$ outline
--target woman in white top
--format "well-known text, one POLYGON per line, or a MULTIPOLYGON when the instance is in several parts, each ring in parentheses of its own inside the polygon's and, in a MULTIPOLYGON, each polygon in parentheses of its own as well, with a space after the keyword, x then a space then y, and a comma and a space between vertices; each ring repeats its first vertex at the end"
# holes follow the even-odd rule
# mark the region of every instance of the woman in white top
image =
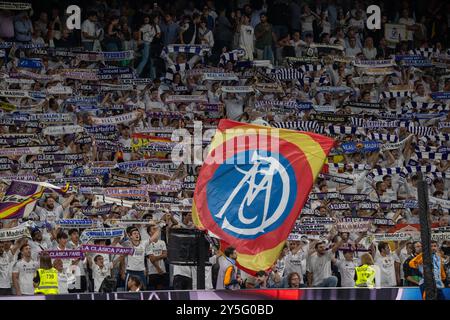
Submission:
POLYGON ((373 44, 373 40, 371 37, 367 37, 364 44, 362 51, 366 59, 371 60, 375 59, 377 55, 377 50, 374 46, 373 44))
POLYGON ((305 38, 307 34, 313 34, 313 23, 315 19, 320 20, 320 16, 318 16, 315 12, 314 13, 306 3, 303 8, 303 12, 305 12, 301 15, 302 31, 302 38, 305 38))
POLYGON ((210 46, 212 48, 214 45, 214 39, 212 31, 207 28, 207 22, 205 18, 202 18, 200 22, 200 25, 198 29, 198 36, 201 43, 201 44, 210 46))
POLYGON ((145 16, 143 24, 139 30, 139 40, 143 42, 144 46, 141 60, 136 70, 137 74, 140 75, 144 69, 148 62, 150 65, 150 76, 152 79, 155 77, 152 59, 150 57, 150 52, 151 44, 156 36, 156 38, 160 38, 161 32, 159 26, 157 22, 159 18, 156 17, 151 20, 149 16, 145 16))
POLYGON ((253 55, 254 49, 255 37, 254 33, 254 29, 250 24, 250 20, 248 16, 244 15, 243 15, 241 19, 241 23, 239 33, 239 47, 245 49, 245 54, 244 59, 247 59, 251 61, 254 59, 253 55))

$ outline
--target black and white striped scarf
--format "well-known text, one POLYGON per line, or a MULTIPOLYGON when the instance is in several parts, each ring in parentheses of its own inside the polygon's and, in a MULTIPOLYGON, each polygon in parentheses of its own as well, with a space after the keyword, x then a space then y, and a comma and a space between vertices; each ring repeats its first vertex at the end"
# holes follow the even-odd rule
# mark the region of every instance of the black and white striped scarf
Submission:
POLYGON ((329 134, 335 135, 344 134, 358 134, 365 135, 365 131, 364 128, 351 126, 350 126, 349 126, 329 125, 331 126, 326 127, 324 131, 329 134))
POLYGON ((195 45, 175 44, 171 44, 164 48, 163 50, 165 54, 170 53, 189 53, 199 55, 203 55, 209 52, 211 48, 209 46, 205 45, 195 45))
POLYGON ((273 69, 270 75, 275 79, 285 81, 293 80, 297 80, 302 79, 303 75, 300 71, 290 68, 279 68, 277 69, 273 69))
POLYGON ((219 66, 223 67, 229 62, 235 62, 239 60, 239 58, 245 55, 245 50, 240 48, 231 51, 222 53, 220 57, 219 66))
POLYGON ((418 159, 440 160, 449 160, 450 158, 449 153, 430 152, 416 152, 418 159))
POLYGON ((264 106, 268 106, 281 107, 288 109, 296 109, 296 108, 298 104, 296 101, 280 101, 264 100, 260 100, 255 102, 255 108, 260 108, 264 106))
POLYGON ((426 142, 429 141, 450 141, 450 134, 435 134, 437 135, 433 135, 425 136, 421 137, 420 139, 426 142))
MULTIPOLYGON (((415 126, 410 126, 412 125, 406 126, 405 124, 405 126, 409 132, 420 136, 430 136, 435 135, 435 128, 431 127, 415 126)), ((400 126, 403 126, 401 122, 400 126)))
POLYGON ((388 91, 384 91, 380 93, 380 97, 381 99, 394 98, 411 97, 411 92, 406 90, 401 90, 403 91, 396 91, 392 92, 388 91))
POLYGON ((350 118, 351 125, 354 126, 359 127, 363 127, 365 122, 366 121, 362 118, 359 118, 354 117, 350 118))
POLYGON ((318 64, 316 65, 310 64, 306 64, 308 65, 303 65, 298 68, 304 72, 304 73, 308 72, 312 72, 319 71, 322 69, 322 65, 318 64))
POLYGON ((401 173, 405 174, 410 173, 408 174, 420 172, 425 173, 435 172, 437 171, 437 167, 433 165, 428 165, 426 166, 409 166, 401 167, 383 168, 379 168, 371 170, 370 174, 374 175, 375 176, 380 176, 397 174, 401 174, 401 173))
POLYGON ((435 54, 439 54, 441 52, 436 48, 420 48, 411 50, 410 51, 409 53, 413 55, 420 55, 426 58, 427 58, 435 54))
POLYGON ((304 86, 305 84, 309 84, 310 85, 314 83, 319 86, 325 85, 329 85, 330 83, 330 82, 327 76, 322 75, 321 77, 310 77, 308 76, 304 77, 301 79, 300 80, 301 85, 304 86))
POLYGON ((318 122, 314 121, 292 121, 288 122, 274 122, 272 126, 276 128, 291 129, 303 131, 309 131, 316 132, 321 131, 321 127, 318 122))
POLYGON ((439 111, 450 110, 450 106, 444 104, 432 103, 425 103, 421 102, 411 101, 412 102, 408 102, 402 110, 407 110, 407 111, 411 109, 428 110, 435 110, 439 112, 439 111))
POLYGON ((369 132, 367 136, 372 140, 379 140, 391 142, 394 143, 399 141, 398 136, 389 134, 372 132, 369 132))
POLYGON ((167 68, 165 78, 169 81, 173 81, 174 75, 177 73, 183 74, 184 73, 188 70, 192 69, 191 68, 190 64, 186 63, 181 63, 183 64, 176 64, 172 65, 167 68))
POLYGON ((363 171, 365 170, 369 170, 371 169, 369 165, 367 164, 346 163, 345 163, 329 163, 328 166, 336 169, 343 168, 346 166, 350 166, 355 170, 363 171))

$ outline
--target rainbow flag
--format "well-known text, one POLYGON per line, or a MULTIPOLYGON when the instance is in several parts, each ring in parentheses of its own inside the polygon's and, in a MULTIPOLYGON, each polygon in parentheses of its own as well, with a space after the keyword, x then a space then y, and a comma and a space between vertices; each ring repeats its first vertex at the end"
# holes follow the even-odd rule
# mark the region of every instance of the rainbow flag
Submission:
POLYGON ((276 261, 306 201, 317 176, 321 171, 328 154, 335 143, 333 139, 314 133, 274 128, 225 120, 221 120, 201 169, 196 186, 192 210, 194 222, 199 229, 208 231, 209 235, 219 239, 221 250, 233 245, 237 251, 237 266, 252 275, 259 270, 269 270, 276 261))

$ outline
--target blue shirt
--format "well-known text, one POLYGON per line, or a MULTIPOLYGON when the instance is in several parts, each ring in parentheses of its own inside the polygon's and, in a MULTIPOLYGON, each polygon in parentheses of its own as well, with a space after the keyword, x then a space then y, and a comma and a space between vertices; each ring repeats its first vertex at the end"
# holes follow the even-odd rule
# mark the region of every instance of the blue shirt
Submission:
POLYGON ((27 42, 31 41, 32 37, 32 24, 30 20, 29 19, 25 20, 22 19, 17 17, 14 22, 15 37, 17 41, 23 42, 27 42))
POLYGON ((179 43, 178 38, 179 30, 180 28, 178 24, 172 22, 172 23, 169 24, 163 23, 160 24, 160 28, 162 33, 162 39, 165 46, 169 45, 170 44, 179 43))

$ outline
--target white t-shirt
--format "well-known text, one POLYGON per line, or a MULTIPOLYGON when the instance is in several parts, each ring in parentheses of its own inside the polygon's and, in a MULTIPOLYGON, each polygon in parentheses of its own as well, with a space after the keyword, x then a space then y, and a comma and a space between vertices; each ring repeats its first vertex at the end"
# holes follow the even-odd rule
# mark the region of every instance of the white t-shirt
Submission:
MULTIPOLYGON (((151 242, 149 245, 149 254, 156 256, 158 256, 162 255, 163 251, 166 251, 167 249, 165 242, 163 240, 159 240, 156 242, 151 242)), ((158 273, 155 267, 151 262, 149 258, 147 262, 148 270, 148 274, 158 274, 158 273)), ((161 259, 156 262, 163 271, 166 272, 164 261, 164 259, 161 259)))
POLYGON ((68 294, 68 277, 66 273, 64 272, 58 272, 58 290, 59 294, 68 294))
POLYGON ((355 269, 356 265, 353 261, 341 260, 337 260, 336 265, 338 268, 339 272, 341 276, 341 287, 354 287, 355 285, 354 277, 355 275, 355 269))
POLYGON ((345 56, 350 57, 354 57, 358 54, 361 53, 361 49, 357 46, 356 46, 353 48, 349 47, 345 48, 345 56))
MULTIPOLYGON (((402 24, 407 26, 411 26, 415 24, 415 22, 413 18, 400 18, 398 21, 399 24, 402 24)), ((414 31, 407 30, 406 33, 406 39, 403 40, 409 41, 413 41, 414 31)))
POLYGON ((35 211, 35 213, 39 215, 41 221, 55 222, 56 220, 63 219, 63 211, 64 211, 62 206, 56 203, 55 204, 53 210, 50 210, 46 208, 42 207, 36 206, 35 211))
MULTIPOLYGON (((121 138, 120 137, 119 142, 124 148, 131 148, 131 143, 132 139, 131 138, 125 139, 126 138, 121 138)), ((129 152, 123 152, 123 160, 126 161, 131 161, 131 153, 129 152)))
POLYGON ((309 257, 309 261, 307 263, 307 271, 313 273, 313 286, 317 286, 325 279, 332 276, 331 265, 331 261, 334 255, 332 251, 328 250, 323 256, 319 256, 315 253, 309 257))
POLYGON ((156 26, 156 28, 149 24, 145 24, 147 25, 142 26, 139 31, 142 32, 142 39, 143 41, 151 43, 153 40, 154 36, 158 33, 160 33, 160 29, 159 26, 156 26))
POLYGON ((311 14, 307 16, 303 16, 301 21, 302 27, 302 31, 305 32, 312 32, 313 30, 313 26, 314 16, 311 14))
POLYGON ((239 41, 239 45, 246 50, 246 57, 253 57, 254 45, 255 36, 254 35, 254 30, 252 26, 248 25, 241 25, 240 32, 239 41))
POLYGON ((13 273, 19 273, 19 285, 22 295, 34 295, 34 291, 33 280, 36 271, 39 267, 39 263, 37 261, 31 260, 27 263, 23 258, 15 263, 13 269, 13 273))
POLYGON ((149 253, 150 252, 149 248, 148 241, 141 241, 139 245, 134 247, 131 243, 130 247, 134 248, 134 252, 133 255, 128 255, 127 257, 127 261, 126 270, 139 271, 145 271, 145 258, 149 253))
MULTIPOLYGON (((96 36, 96 25, 88 19, 87 19, 82 23, 81 27, 81 31, 86 33, 90 36, 96 36)), ((91 39, 88 39, 83 36, 83 34, 81 35, 82 41, 83 42, 92 42, 95 40, 91 39)))
POLYGON ((241 115, 242 115, 244 106, 242 99, 236 98, 238 99, 228 99, 224 100, 226 111, 227 118, 231 120, 238 120, 241 115))
POLYGON ((375 263, 380 269, 380 278, 382 287, 394 287, 397 285, 395 269, 395 262, 399 262, 400 264, 400 260, 394 252, 390 254, 385 257, 381 256, 377 251, 375 263))
POLYGON ((299 250, 296 254, 292 254, 291 252, 288 253, 285 259, 285 263, 284 276, 288 276, 289 274, 293 272, 297 272, 300 276, 300 283, 303 283, 303 278, 302 276, 305 272, 304 266, 304 262, 306 262, 306 258, 305 253, 301 250, 299 250))
POLYGON ((11 252, 9 251, 7 252, 3 252, 3 253, 0 257, 0 288, 11 288, 11 265, 13 260, 13 256, 11 252))
POLYGON ((96 264, 94 264, 92 270, 92 274, 94 281, 94 292, 99 292, 100 287, 103 281, 106 277, 111 275, 111 270, 112 264, 108 263, 109 264, 103 264, 105 265, 101 268, 96 264))

